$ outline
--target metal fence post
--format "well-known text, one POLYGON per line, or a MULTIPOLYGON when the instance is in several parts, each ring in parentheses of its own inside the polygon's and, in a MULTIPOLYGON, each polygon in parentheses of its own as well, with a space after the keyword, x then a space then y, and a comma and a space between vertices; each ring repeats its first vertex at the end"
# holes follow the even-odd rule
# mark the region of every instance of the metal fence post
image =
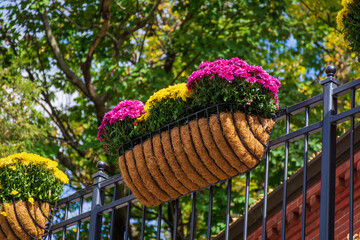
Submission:
POLYGON ((333 96, 333 90, 339 85, 339 81, 334 78, 336 70, 335 66, 330 65, 326 69, 327 78, 320 83, 323 85, 323 117, 322 140, 321 178, 320 212, 320 240, 330 240, 334 239, 334 223, 335 201, 335 183, 336 161, 336 124, 331 123, 332 115, 337 114, 337 100, 333 96))
POLYGON ((99 171, 92 176, 94 183, 92 199, 91 214, 90 224, 89 235, 89 240, 100 240, 101 238, 102 219, 102 215, 98 213, 98 209, 103 205, 104 192, 100 189, 99 183, 106 179, 108 179, 108 175, 103 172, 106 167, 106 163, 102 161, 98 161, 97 166, 99 171))

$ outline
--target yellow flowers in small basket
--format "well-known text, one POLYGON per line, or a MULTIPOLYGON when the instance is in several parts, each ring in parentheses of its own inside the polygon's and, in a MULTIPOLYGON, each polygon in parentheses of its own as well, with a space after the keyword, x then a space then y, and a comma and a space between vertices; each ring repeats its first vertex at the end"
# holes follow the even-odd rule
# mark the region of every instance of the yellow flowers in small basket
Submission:
POLYGON ((16 154, 0 159, 0 239, 41 239, 47 232, 45 226, 50 214, 52 206, 61 195, 63 190, 63 185, 68 183, 69 179, 65 173, 58 169, 58 163, 50 159, 42 157, 40 155, 25 152, 16 154))

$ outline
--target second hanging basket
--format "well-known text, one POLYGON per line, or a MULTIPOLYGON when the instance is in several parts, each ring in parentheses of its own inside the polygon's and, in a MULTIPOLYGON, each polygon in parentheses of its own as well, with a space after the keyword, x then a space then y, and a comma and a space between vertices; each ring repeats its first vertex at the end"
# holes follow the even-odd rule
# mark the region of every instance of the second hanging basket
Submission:
POLYGON ((271 118, 249 115, 244 111, 234 109, 233 104, 217 104, 197 112, 164 127, 121 146, 119 150, 119 164, 122 176, 136 198, 145 205, 157 205, 190 193, 216 183, 244 173, 254 168, 260 163, 269 141, 274 122, 271 118))

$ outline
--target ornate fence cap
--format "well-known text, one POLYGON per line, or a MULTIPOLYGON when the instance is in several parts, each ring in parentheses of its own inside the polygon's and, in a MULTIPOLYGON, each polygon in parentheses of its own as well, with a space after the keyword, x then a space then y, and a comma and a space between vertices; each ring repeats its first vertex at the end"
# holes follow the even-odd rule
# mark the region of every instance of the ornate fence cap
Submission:
POLYGON ((338 87, 340 84, 340 82, 335 78, 334 78, 336 71, 336 67, 334 65, 330 65, 326 67, 325 72, 327 74, 327 78, 320 82, 323 86, 324 85, 328 83, 333 83, 337 85, 338 87))

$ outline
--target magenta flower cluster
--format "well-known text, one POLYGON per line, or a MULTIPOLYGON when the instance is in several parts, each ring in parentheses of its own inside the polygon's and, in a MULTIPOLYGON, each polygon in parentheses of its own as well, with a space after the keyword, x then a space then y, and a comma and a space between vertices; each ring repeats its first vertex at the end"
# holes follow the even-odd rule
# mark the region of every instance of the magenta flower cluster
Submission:
POLYGON ((279 88, 282 84, 276 78, 271 76, 260 66, 252 66, 245 62, 245 61, 238 58, 233 58, 229 60, 222 59, 211 62, 207 61, 200 64, 199 69, 195 71, 190 75, 188 79, 187 86, 189 90, 193 88, 194 84, 201 79, 208 77, 211 79, 217 77, 231 81, 237 78, 242 78, 251 83, 255 82, 259 82, 265 88, 273 92, 276 106, 278 106, 278 96, 279 88))
POLYGON ((106 113, 103 119, 101 124, 98 129, 99 129, 97 137, 98 140, 102 141, 101 135, 102 136, 105 134, 106 128, 113 123, 117 122, 122 121, 126 118, 135 119, 139 117, 143 114, 145 113, 144 108, 145 104, 140 101, 136 100, 125 100, 123 101, 122 101, 110 111, 106 113))

